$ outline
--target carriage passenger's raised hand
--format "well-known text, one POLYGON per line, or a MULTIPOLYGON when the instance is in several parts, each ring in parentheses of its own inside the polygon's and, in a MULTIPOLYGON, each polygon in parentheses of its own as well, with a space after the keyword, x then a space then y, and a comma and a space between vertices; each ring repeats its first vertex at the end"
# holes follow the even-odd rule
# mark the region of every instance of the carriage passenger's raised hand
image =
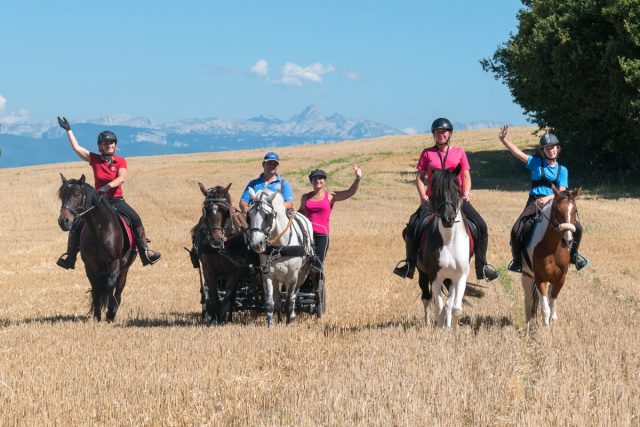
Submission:
POLYGON ((362 178, 362 171, 358 164, 356 163, 352 165, 354 171, 356 175, 356 179, 359 180, 362 178))
POLYGON ((58 116, 57 118, 59 126, 65 130, 66 131, 70 131, 71 129, 71 127, 66 117, 62 117, 62 118, 58 116))

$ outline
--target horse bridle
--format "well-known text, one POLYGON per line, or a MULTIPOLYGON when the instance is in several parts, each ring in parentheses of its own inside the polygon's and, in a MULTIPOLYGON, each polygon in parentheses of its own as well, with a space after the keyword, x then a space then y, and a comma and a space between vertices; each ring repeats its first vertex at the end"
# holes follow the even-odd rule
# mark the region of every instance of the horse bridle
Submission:
POLYGON ((271 233, 275 219, 275 212, 272 207, 268 203, 261 200, 256 200, 254 199, 250 205, 249 212, 256 210, 261 210, 267 215, 267 219, 268 227, 264 230, 260 228, 254 227, 249 228, 250 233, 256 232, 260 232, 264 234, 267 238, 271 233), (269 210, 263 208, 263 204, 272 209, 269 210))
POLYGON ((62 204, 62 208, 66 209, 70 212, 76 217, 81 217, 96 207, 92 204, 86 207, 87 199, 87 195, 86 190, 84 185, 79 183, 73 183, 69 182, 64 185, 70 188, 76 186, 80 186, 83 194, 81 206, 75 208, 70 206, 63 201, 62 204))
POLYGON ((203 216, 206 218, 209 211, 213 214, 213 206, 221 207, 227 210, 227 213, 223 221, 222 226, 209 226, 208 222, 206 226, 209 231, 212 232, 217 230, 221 232, 222 236, 222 248, 224 248, 224 242, 233 237, 243 232, 242 229, 241 224, 236 224, 233 220, 233 208, 225 197, 207 197, 204 202, 203 211, 203 216), (225 231, 228 227, 229 221, 231 221, 231 229, 232 235, 227 237, 225 231), (238 233, 233 233, 234 227, 238 228, 238 233))
MULTIPOLYGON (((568 222, 562 223, 557 219, 556 215, 550 215, 552 218, 546 216, 543 210, 540 206, 536 205, 541 215, 542 215, 547 219, 549 223, 553 228, 555 230, 561 233, 567 230, 571 231, 572 233, 576 233, 576 228, 574 224, 568 222)), ((577 217, 577 208, 576 210, 576 219, 577 217)))

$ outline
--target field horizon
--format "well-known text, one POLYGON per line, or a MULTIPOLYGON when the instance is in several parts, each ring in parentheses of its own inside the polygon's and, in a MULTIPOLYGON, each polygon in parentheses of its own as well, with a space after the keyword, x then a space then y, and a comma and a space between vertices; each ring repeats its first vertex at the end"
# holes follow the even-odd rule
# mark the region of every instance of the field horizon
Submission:
MULTIPOLYGON (((640 424, 640 261, 637 252, 640 233, 633 225, 640 209, 640 199, 623 190, 587 187, 577 202, 584 231, 582 250, 592 263, 580 273, 572 267, 558 301, 559 320, 549 328, 540 327, 528 338, 524 332, 523 296, 519 276, 505 270, 510 257, 509 229, 525 204, 528 187, 527 172, 500 144, 496 129, 455 132, 451 142, 466 149, 473 171, 472 203, 488 224, 490 235, 488 259, 502 273, 499 279, 483 285, 487 295, 466 308, 459 328, 445 331, 425 324, 417 279, 403 280, 390 273, 405 252, 400 232, 418 203, 414 182, 416 160, 424 147, 432 144, 429 135, 411 135, 274 149, 281 155, 281 174, 293 184, 296 209, 303 193, 311 190, 306 174, 317 167, 328 172, 328 189, 347 189, 353 179, 352 163, 358 163, 365 172, 357 195, 334 206, 331 221, 331 241, 326 263, 327 314, 320 319, 302 313, 290 327, 280 322, 267 329, 264 314, 240 313, 233 324, 211 328, 200 321, 198 271, 192 267, 184 247, 190 247, 189 229, 198 221, 203 200, 198 181, 208 187, 232 183, 231 194, 235 206, 247 182, 261 172, 260 163, 266 149, 127 158, 130 174, 124 186, 125 199, 140 213, 153 248, 163 253, 161 263, 143 268, 138 260, 132 267, 115 323, 94 322, 89 312, 88 282, 80 259, 74 271, 61 270, 54 262, 65 251, 67 235, 58 227, 60 173, 71 179, 83 174, 92 182, 90 166, 82 162, 0 169, 0 289, 4 290, 0 310, 0 407, 2 425, 505 425, 604 425, 631 426, 640 424)), ((530 126, 510 129, 511 140, 524 150, 533 148, 537 140, 530 126)))

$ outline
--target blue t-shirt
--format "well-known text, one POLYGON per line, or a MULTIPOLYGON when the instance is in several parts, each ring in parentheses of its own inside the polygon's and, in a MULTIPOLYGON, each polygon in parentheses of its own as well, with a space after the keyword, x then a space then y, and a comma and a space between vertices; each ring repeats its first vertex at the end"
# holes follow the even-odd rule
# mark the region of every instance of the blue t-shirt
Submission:
MULTIPOLYGON (((542 165, 545 178, 550 182, 555 183, 557 176, 558 180, 557 186, 568 188, 568 171, 566 167, 562 166, 557 162, 555 166, 550 166, 543 158, 539 157, 528 156, 526 167, 531 172, 530 176, 532 182, 538 181, 542 179, 541 170, 542 165), (558 168, 560 168, 560 173, 558 178, 558 168)), ((552 194, 553 190, 549 187, 545 185, 539 185, 534 187, 530 190, 529 194, 533 196, 546 196, 552 194)))
POLYGON ((280 175, 277 175, 275 180, 267 184, 264 179, 262 173, 258 178, 251 180, 247 185, 242 195, 241 200, 247 203, 251 201, 251 196, 249 190, 251 188, 256 192, 266 188, 273 191, 281 192, 285 202, 293 202, 294 195, 291 187, 288 181, 282 179, 280 175))

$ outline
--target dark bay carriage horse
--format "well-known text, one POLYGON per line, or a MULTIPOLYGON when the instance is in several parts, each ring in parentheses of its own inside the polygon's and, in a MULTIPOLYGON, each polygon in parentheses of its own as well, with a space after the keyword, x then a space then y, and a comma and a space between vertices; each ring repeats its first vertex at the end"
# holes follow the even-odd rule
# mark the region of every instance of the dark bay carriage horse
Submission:
POLYGON ((129 267, 134 261, 137 253, 132 242, 131 233, 106 198, 100 197, 92 186, 86 183, 84 174, 80 179, 66 179, 61 173, 62 185, 58 191, 58 195, 61 201, 61 207, 58 222, 62 231, 69 231, 75 221, 83 221, 80 243, 80 254, 85 266, 86 274, 91 284, 92 308, 94 317, 99 321, 103 310, 107 307, 106 320, 113 321, 121 301, 121 295, 125 286, 129 267))
POLYGON ((535 227, 532 232, 529 244, 525 246, 524 261, 521 276, 525 300, 525 312, 527 324, 527 334, 530 330, 531 319, 536 316, 539 300, 542 301, 541 308, 544 325, 548 326, 553 321, 557 320, 556 305, 557 297, 565 282, 570 260, 569 250, 573 243, 573 234, 576 230, 575 225, 578 210, 576 200, 580 193, 580 189, 559 192, 556 187, 551 185, 556 196, 552 202, 545 205, 537 217, 535 227))
POLYGON ((246 237, 244 233, 248 228, 246 219, 240 210, 233 207, 229 193, 231 183, 225 187, 217 186, 207 189, 202 183, 198 183, 200 189, 205 197, 200 220, 191 230, 194 267, 201 265, 205 282, 201 289, 203 310, 212 324, 221 323, 231 319, 234 302, 238 285, 245 279, 253 282, 254 286, 260 289, 261 285, 252 267, 259 264, 259 256, 247 248, 246 237), (220 296, 224 289, 224 297, 220 296))
POLYGON ((468 228, 461 212, 462 200, 457 177, 460 171, 460 164, 454 171, 444 170, 433 170, 429 205, 422 207, 430 212, 430 216, 420 237, 417 264, 426 322, 430 324, 429 306, 434 295, 435 314, 437 325, 443 327, 457 326, 458 320, 462 316, 464 296, 481 297, 484 293, 471 283, 467 288, 467 280, 470 270, 470 259, 472 255, 472 246, 468 228), (443 301, 443 284, 447 289, 447 301, 443 301))

